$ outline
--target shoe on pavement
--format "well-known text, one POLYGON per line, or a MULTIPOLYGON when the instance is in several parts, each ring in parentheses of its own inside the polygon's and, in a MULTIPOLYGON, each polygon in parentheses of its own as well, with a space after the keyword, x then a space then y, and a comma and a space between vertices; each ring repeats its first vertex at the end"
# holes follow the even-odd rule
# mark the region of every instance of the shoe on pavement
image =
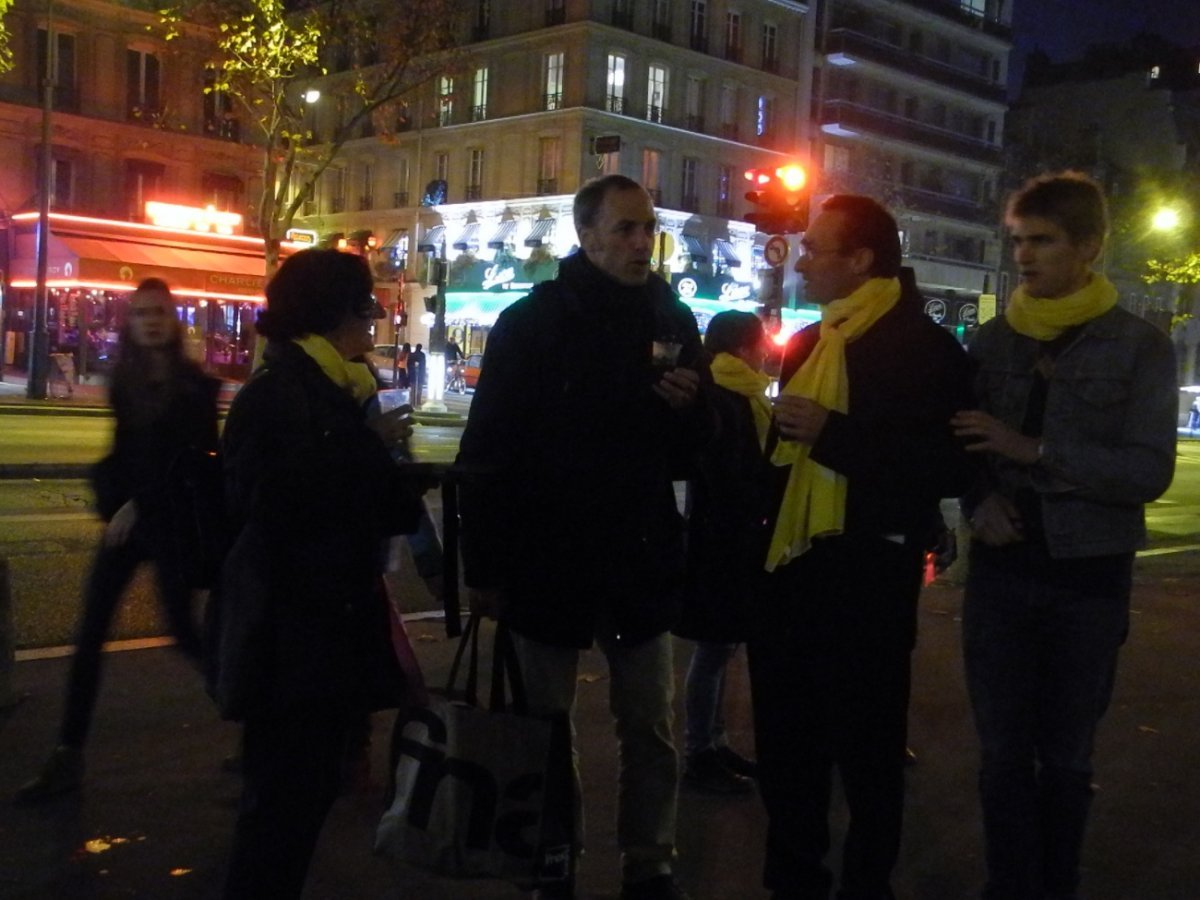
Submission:
POLYGON ((726 795, 746 794, 753 790, 753 781, 732 771, 722 763, 719 753, 716 749, 710 748, 690 758, 686 763, 682 780, 685 785, 705 792, 726 795))
POLYGON ((625 882, 622 886, 620 900, 691 900, 690 895, 682 888, 671 874, 663 874, 649 879, 633 882, 625 882))
POLYGON ((78 790, 82 787, 84 770, 83 752, 79 749, 63 745, 55 748, 37 776, 19 788, 13 800, 18 804, 34 804, 78 790))
POLYGON ((718 758, 724 767, 738 775, 751 779, 757 778, 757 763, 739 754, 726 744, 716 748, 718 758))

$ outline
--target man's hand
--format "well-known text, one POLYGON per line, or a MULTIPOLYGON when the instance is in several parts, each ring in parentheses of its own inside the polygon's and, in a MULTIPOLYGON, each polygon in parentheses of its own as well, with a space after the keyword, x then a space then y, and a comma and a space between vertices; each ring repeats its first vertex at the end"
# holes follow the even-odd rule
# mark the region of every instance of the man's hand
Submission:
POLYGON ((664 373, 661 380, 653 386, 653 391, 673 409, 684 409, 694 404, 698 394, 700 382, 700 376, 696 371, 685 368, 675 368, 664 373))
POLYGON ((996 547, 1018 542, 1024 539, 1023 524, 1020 514, 1011 500, 997 493, 991 493, 977 506, 968 522, 973 536, 985 544, 996 547))
POLYGON ((413 429, 411 417, 413 410, 411 405, 406 404, 397 407, 387 412, 370 418, 367 422, 368 427, 380 437, 389 450, 393 449, 401 445, 411 436, 413 429))
POLYGON ((823 429, 829 416, 829 410, 811 399, 794 395, 782 395, 774 400, 774 412, 781 436, 785 439, 813 446, 823 429))
POLYGON ((1036 438, 1024 435, 992 416, 980 410, 966 410, 956 413, 949 421, 956 436, 966 438, 970 441, 965 448, 970 452, 991 452, 1024 465, 1034 465, 1039 459, 1039 449, 1040 441, 1036 438))
POLYGON ((124 545, 128 540, 137 521, 137 512, 135 502, 131 499, 120 507, 105 527, 102 537, 103 542, 106 547, 113 548, 124 545))
POLYGON ((497 619, 502 612, 503 598, 501 588, 474 588, 467 586, 465 590, 469 611, 475 615, 480 615, 492 619, 497 619))

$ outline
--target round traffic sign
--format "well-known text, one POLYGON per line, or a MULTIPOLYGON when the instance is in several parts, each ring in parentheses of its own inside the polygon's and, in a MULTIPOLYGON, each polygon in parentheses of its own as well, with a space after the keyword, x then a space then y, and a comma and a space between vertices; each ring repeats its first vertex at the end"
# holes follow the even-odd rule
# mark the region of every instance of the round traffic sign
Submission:
POLYGON ((767 263, 772 266, 780 266, 785 262, 789 254, 789 246, 786 238, 780 235, 776 235, 769 238, 764 247, 764 258, 767 263))
POLYGON ((948 309, 945 301, 938 299, 931 299, 926 302, 924 309, 926 314, 935 322, 940 324, 945 320, 948 309))

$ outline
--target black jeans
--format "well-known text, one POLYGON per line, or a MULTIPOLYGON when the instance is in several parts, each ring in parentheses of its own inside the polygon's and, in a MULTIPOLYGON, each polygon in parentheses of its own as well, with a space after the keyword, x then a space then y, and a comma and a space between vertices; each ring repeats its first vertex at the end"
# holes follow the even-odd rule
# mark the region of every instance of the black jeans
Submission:
POLYGON ((764 884, 781 896, 810 900, 827 899, 833 880, 823 861, 830 847, 829 808, 834 766, 839 771, 851 817, 845 841, 839 897, 872 900, 891 898, 890 877, 898 856, 903 812, 903 772, 916 608, 921 572, 921 551, 877 538, 835 538, 823 540, 772 578, 771 596, 761 604, 748 646, 761 794, 769 816, 764 884))
POLYGON ((64 714, 60 735, 60 744, 81 749, 86 742, 98 693, 102 657, 101 650, 121 595, 131 580, 138 565, 149 560, 154 565, 159 592, 171 630, 181 651, 199 666, 201 642, 192 611, 192 590, 163 537, 163 531, 148 523, 139 523, 123 545, 115 547, 101 546, 97 552, 85 588, 83 613, 69 676, 64 714))
POLYGON ((964 604, 964 651, 969 694, 983 753, 979 784, 984 820, 988 877, 984 897, 999 900, 1040 900, 1047 897, 1074 897, 1079 881, 1080 858, 1091 797, 1092 753, 1096 728, 1111 699, 1119 649, 1127 634, 1132 558, 1057 562, 1033 551, 1007 560, 974 545, 964 604))

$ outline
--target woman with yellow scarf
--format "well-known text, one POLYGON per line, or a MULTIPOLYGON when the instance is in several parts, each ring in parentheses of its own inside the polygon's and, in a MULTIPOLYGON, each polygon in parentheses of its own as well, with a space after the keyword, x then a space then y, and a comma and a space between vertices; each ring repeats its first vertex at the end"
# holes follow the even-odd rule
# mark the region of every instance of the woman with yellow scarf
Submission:
POLYGON ((722 708, 727 665, 746 636, 749 608, 762 575, 761 559, 766 547, 767 487, 772 469, 763 453, 772 414, 766 392, 771 380, 762 370, 767 353, 767 339, 761 320, 751 312, 726 311, 712 317, 703 340, 712 358, 711 367, 714 383, 707 400, 719 419, 719 436, 704 452, 692 483, 692 508, 689 520, 688 580, 683 616, 674 633, 697 642, 686 677, 685 696, 686 725, 684 785, 709 793, 732 794, 751 792, 756 765, 732 749, 726 738, 722 708))

